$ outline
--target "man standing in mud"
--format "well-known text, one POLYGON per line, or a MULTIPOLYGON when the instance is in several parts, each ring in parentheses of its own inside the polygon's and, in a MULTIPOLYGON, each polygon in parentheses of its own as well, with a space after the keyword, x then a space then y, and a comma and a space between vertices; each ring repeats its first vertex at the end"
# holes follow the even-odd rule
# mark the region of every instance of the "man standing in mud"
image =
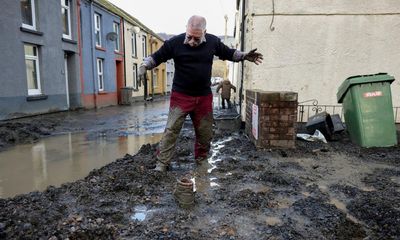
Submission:
POLYGON ((193 123, 195 132, 195 157, 196 163, 201 164, 207 157, 210 147, 210 143, 212 139, 212 129, 213 119, 212 106, 211 75, 212 66, 214 55, 219 57, 222 60, 227 60, 237 62, 247 60, 253 62, 257 65, 262 62, 263 56, 254 49, 247 53, 242 52, 228 47, 221 42, 219 38, 213 35, 206 33, 206 20, 203 16, 191 16, 188 21, 185 33, 176 36, 166 41, 160 49, 149 57, 145 59, 139 70, 139 74, 142 78, 146 74, 146 70, 150 70, 162 63, 172 58, 175 64, 175 72, 170 100, 170 105, 169 114, 165 130, 157 152, 157 162, 155 170, 160 171, 166 171, 171 161, 175 148, 176 142, 186 117, 189 114, 193 123))

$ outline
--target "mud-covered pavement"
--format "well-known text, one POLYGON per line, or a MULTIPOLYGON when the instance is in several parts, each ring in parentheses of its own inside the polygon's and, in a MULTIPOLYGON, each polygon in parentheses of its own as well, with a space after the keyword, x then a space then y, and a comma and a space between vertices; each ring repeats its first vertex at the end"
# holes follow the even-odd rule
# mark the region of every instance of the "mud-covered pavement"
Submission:
POLYGON ((0 238, 68 239, 366 239, 400 239, 400 147, 380 149, 361 149, 351 143, 344 133, 338 141, 326 144, 297 141, 297 149, 256 150, 243 133, 230 133, 216 132, 208 164, 196 166, 193 160, 193 131, 189 124, 180 136, 171 171, 166 173, 158 173, 151 170, 155 163, 155 145, 144 145, 136 156, 128 155, 98 170, 94 170, 85 179, 72 183, 65 184, 58 188, 50 187, 45 192, 35 192, 9 199, 0 199, 0 238), (190 176, 196 183, 196 205, 191 209, 186 210, 178 207, 172 195, 176 180, 184 176, 190 176))

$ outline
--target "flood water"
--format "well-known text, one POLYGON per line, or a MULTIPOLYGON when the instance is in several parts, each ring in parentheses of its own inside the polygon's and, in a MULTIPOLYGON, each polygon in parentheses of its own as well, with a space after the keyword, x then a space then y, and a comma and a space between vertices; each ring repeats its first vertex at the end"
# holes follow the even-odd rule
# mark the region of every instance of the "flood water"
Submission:
POLYGON ((12 197, 18 194, 30 192, 36 190, 40 191, 46 189, 49 185, 59 186, 63 183, 70 182, 86 177, 91 170, 102 167, 118 158, 122 157, 126 154, 135 154, 143 144, 158 142, 161 138, 161 133, 137 136, 130 135, 119 137, 108 137, 104 136, 92 137, 87 133, 79 133, 75 134, 68 134, 46 138, 34 144, 18 145, 6 151, 0 153, 0 198, 12 197))

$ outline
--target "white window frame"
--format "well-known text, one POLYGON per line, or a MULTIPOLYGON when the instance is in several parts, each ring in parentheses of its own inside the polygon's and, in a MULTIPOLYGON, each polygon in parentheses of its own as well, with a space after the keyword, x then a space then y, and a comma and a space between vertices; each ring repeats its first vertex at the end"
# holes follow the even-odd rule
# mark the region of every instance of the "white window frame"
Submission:
POLYGON ((114 51, 116 52, 120 52, 120 24, 116 22, 113 22, 113 29, 117 36, 117 39, 115 41, 115 47, 114 51))
POLYGON ((135 62, 133 65, 133 87, 136 91, 138 88, 138 82, 137 65, 135 62))
MULTIPOLYGON (((68 33, 70 34, 67 34, 63 33, 63 38, 70 39, 72 39, 71 26, 71 14, 70 10, 71 2, 70 0, 66 0, 68 1, 68 6, 65 5, 65 0, 61 0, 61 4, 62 8, 63 9, 68 12, 67 16, 68 20, 67 19, 68 23, 68 33)), ((64 17, 63 15, 62 18, 64 17)))
POLYGON ((134 32, 133 31, 131 37, 132 37, 131 41, 132 47, 132 57, 137 58, 137 44, 136 33, 134 32))
POLYGON ((96 13, 94 13, 94 25, 95 35, 96 47, 100 47, 102 46, 101 31, 101 15, 96 13), (99 42, 97 42, 97 32, 99 35, 99 42), (97 20, 98 18, 98 22, 97 20))
MULTIPOLYGON (((37 89, 29 89, 29 86, 28 89, 28 95, 38 95, 42 94, 41 87, 40 79, 39 54, 39 50, 37 46, 36 45, 26 44, 23 46, 31 46, 36 49, 36 56, 32 55, 27 55, 25 52, 25 60, 29 60, 36 61, 36 65, 35 63, 36 69, 35 68, 37 75, 37 77, 36 75, 37 83, 37 89)), ((26 64, 25 67, 26 69, 26 64)), ((28 79, 27 80, 28 82, 28 79)))
POLYGON ((146 58, 147 56, 147 37, 148 36, 144 35, 142 37, 142 44, 143 58, 146 58))
POLYGON ((98 85, 99 91, 104 91, 104 60, 100 58, 97 58, 97 75, 98 85))
POLYGON ((29 24, 22 23, 22 27, 25 28, 33 30, 36 30, 36 12, 35 1, 37 0, 31 0, 32 21, 32 25, 27 25, 29 24))

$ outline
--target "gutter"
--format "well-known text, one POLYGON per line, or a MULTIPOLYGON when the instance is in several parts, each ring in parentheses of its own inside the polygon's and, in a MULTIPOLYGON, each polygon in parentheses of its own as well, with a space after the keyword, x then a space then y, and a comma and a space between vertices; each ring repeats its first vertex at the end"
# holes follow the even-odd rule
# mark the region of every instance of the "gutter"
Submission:
MULTIPOLYGON (((245 38, 245 20, 247 16, 245 14, 245 0, 242 0, 242 6, 241 33, 241 45, 240 49, 243 53, 245 48, 245 42, 244 44, 245 38)), ((243 60, 241 67, 241 78, 239 92, 239 111, 240 115, 242 114, 243 90, 244 72, 244 62, 243 60)))

